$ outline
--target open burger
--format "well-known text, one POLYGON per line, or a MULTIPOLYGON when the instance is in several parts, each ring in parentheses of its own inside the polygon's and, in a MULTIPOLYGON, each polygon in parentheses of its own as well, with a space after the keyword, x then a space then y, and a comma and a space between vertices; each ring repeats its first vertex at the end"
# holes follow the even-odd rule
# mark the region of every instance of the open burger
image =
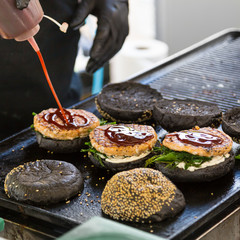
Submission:
POLYGON ((80 109, 64 109, 65 114, 68 121, 67 123, 59 109, 51 108, 38 113, 34 117, 34 124, 33 126, 36 133, 37 141, 40 147, 51 151, 58 152, 74 152, 79 151, 82 146, 84 146, 84 143, 89 140, 88 136, 90 131, 91 131, 96 127, 100 125, 100 121, 94 114, 84 110, 80 109))
POLYGON ((151 151, 155 145, 157 141, 157 135, 153 127, 145 125, 131 124, 116 124, 114 125, 108 124, 95 128, 89 135, 90 138, 89 149, 83 150, 84 151, 88 151, 90 159, 96 166, 101 167, 115 171, 119 171, 126 170, 138 167, 144 166, 146 159, 150 157, 151 151))
POLYGON ((199 182, 210 181, 222 177, 233 169, 235 163, 235 159, 231 151, 232 147, 232 138, 220 130, 208 127, 206 128, 200 128, 196 127, 195 129, 185 130, 178 132, 174 132, 166 135, 162 143, 162 146, 158 149, 161 153, 147 160, 146 165, 154 162, 157 169, 174 181, 185 182, 199 182))

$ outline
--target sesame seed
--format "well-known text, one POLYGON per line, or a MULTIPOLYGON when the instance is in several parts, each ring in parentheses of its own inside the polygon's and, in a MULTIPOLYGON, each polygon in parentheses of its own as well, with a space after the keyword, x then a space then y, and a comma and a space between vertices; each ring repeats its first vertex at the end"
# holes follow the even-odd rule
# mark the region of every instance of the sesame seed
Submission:
POLYGON ((141 222, 143 223, 151 216, 161 211, 163 205, 170 206, 171 202, 175 198, 176 190, 176 186, 169 181, 162 173, 156 170, 150 169, 140 168, 136 168, 128 171, 120 172, 116 174, 108 181, 102 194, 102 199, 101 206, 104 213, 110 216, 115 219, 120 219, 124 221, 139 221, 141 218, 141 222))

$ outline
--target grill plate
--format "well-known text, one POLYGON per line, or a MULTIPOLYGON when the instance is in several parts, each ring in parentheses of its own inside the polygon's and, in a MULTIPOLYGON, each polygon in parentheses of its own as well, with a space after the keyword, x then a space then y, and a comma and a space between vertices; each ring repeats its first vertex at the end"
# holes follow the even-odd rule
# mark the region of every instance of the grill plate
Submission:
MULTIPOLYGON (((70 228, 96 215, 102 216, 99 199, 107 180, 111 177, 111 173, 91 167, 93 166, 81 153, 71 154, 52 154, 38 147, 34 134, 29 128, 21 132, 10 138, 0 142, 0 206, 6 208, 52 223, 70 228), (56 159, 68 161, 72 163, 81 170, 84 176, 84 190, 81 196, 77 196, 68 203, 60 203, 55 205, 42 208, 19 203, 11 200, 6 197, 3 188, 3 184, 5 176, 12 168, 29 161, 33 161, 44 158, 47 159, 56 159)), ((189 98, 207 101, 217 103, 223 111, 231 107, 239 106, 240 100, 240 32, 231 30, 217 35, 191 48, 168 59, 157 66, 128 80, 150 85, 162 92, 164 98, 189 98)), ((128 224, 132 226, 145 231, 153 230, 153 233, 167 239, 178 239, 191 238, 192 233, 207 225, 209 226, 219 214, 229 207, 233 206, 240 196, 240 165, 237 161, 234 172, 216 181, 210 183, 194 184, 176 184, 182 191, 186 199, 187 205, 185 210, 175 218, 151 225, 145 224, 128 224)), ((99 116, 96 110, 93 96, 83 101, 74 107, 78 108, 82 108, 92 112, 99 116)), ((235 144, 235 148, 240 147, 235 144)))

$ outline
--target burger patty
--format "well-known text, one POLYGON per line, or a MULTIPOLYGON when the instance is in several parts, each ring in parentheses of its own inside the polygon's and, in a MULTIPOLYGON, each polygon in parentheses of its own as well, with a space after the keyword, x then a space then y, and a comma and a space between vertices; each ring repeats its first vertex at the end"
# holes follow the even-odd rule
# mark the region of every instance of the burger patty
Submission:
POLYGON ((232 139, 228 135, 221 131, 217 129, 206 127, 207 128, 194 129, 186 130, 178 132, 171 133, 166 135, 163 141, 163 145, 168 148, 175 151, 184 151, 196 155, 203 156, 207 157, 218 156, 226 154, 231 151, 232 145, 232 139))
POLYGON ((55 108, 51 108, 47 110, 44 110, 40 113, 34 116, 34 127, 35 131, 39 132, 45 137, 60 140, 71 140, 77 138, 83 138, 89 135, 89 132, 95 128, 96 127, 100 125, 100 122, 98 118, 93 114, 87 111, 80 109, 67 109, 67 110, 73 117, 74 122, 75 126, 79 126, 80 127, 70 128, 58 127, 64 125, 64 123, 59 117, 55 116, 54 120, 59 126, 50 122, 45 120, 44 117, 48 114, 53 114, 56 110, 55 108), (86 120, 88 121, 86 125, 84 125, 86 120))
POLYGON ((108 125, 100 126, 94 129, 89 135, 92 146, 98 151, 109 156, 128 156, 139 155, 143 153, 143 152, 150 151, 156 143, 157 139, 157 135, 154 129, 150 126, 145 125, 129 124, 123 124, 119 125, 108 125), (151 135, 151 139, 138 143, 133 143, 129 145, 119 144, 113 141, 109 138, 106 135, 106 130, 114 126, 122 126, 134 131, 135 132, 141 134, 146 134, 151 135))

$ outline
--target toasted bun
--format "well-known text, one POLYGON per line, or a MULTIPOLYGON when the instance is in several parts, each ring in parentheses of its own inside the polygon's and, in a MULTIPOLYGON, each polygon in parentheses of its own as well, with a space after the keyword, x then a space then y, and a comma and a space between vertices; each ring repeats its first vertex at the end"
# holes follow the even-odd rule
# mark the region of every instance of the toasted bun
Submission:
POLYGON ((84 147, 84 143, 90 140, 88 136, 83 138, 76 138, 72 140, 58 140, 44 137, 41 133, 37 132, 35 132, 38 144, 39 144, 39 147, 43 148, 56 153, 68 153, 80 151, 81 148, 84 147))
POLYGON ((6 193, 8 197, 16 200, 22 202, 39 205, 45 205, 62 201, 65 201, 75 195, 82 190, 83 186, 83 180, 82 175, 78 169, 73 165, 69 163, 63 161, 51 160, 38 160, 34 162, 29 162, 19 166, 10 171, 7 175, 5 179, 4 188, 6 193))
POLYGON ((204 127, 210 126, 215 127, 219 126, 221 122, 222 113, 216 104, 200 101, 188 99, 184 100, 180 100, 176 99, 170 100, 163 99, 158 101, 154 107, 153 112, 153 116, 154 120, 166 130, 171 132, 172 131, 178 131, 191 128, 195 126, 204 127))
POLYGON ((101 115, 106 119, 113 121, 129 123, 135 122, 139 123, 140 122, 146 121, 152 118, 153 105, 162 98, 161 94, 156 90, 151 88, 150 86, 132 82, 122 82, 124 83, 111 84, 107 85, 103 88, 101 92, 96 98, 96 106, 101 115))
POLYGON ((113 176, 107 183, 103 191, 101 199, 101 207, 104 213, 115 219, 124 221, 145 222, 153 221, 158 222, 170 217, 174 216, 182 210, 185 206, 185 200, 183 195, 179 189, 160 172, 154 169, 142 168, 136 168, 131 170, 118 173, 113 176))
POLYGON ((225 132, 233 138, 233 140, 234 140, 240 143, 240 107, 236 107, 236 108, 229 109, 223 116, 222 127, 224 132, 225 132))

